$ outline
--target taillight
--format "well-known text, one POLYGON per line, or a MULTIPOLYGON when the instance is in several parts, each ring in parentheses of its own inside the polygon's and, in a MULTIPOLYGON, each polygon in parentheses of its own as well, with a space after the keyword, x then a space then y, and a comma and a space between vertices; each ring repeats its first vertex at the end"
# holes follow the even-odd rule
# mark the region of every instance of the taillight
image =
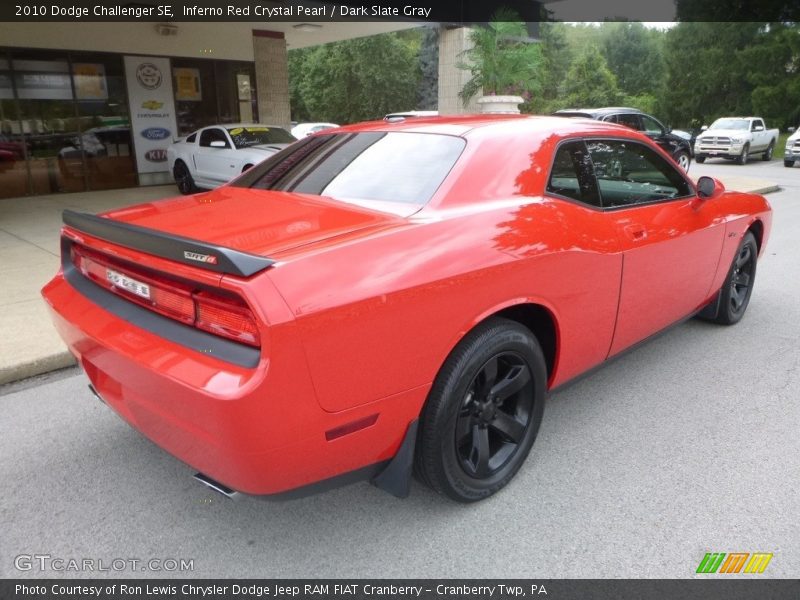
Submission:
POLYGON ((196 305, 197 314, 195 324, 198 328, 251 345, 259 346, 259 333, 251 311, 243 302, 232 299, 217 297, 204 290, 193 295, 196 305))
POLYGON ((261 344, 257 325, 252 312, 242 299, 232 295, 225 295, 205 290, 197 290, 186 284, 120 264, 104 256, 74 245, 72 249, 73 263, 86 277, 103 287, 136 303, 163 315, 214 334, 256 347, 261 344))

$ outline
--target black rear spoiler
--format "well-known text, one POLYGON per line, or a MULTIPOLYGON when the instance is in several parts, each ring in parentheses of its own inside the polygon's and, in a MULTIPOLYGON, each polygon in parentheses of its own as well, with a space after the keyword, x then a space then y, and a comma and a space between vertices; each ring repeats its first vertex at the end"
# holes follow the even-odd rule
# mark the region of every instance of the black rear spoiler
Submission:
POLYGON ((216 272, 248 277, 269 267, 276 262, 272 259, 244 252, 127 223, 67 209, 63 211, 62 217, 64 224, 76 230, 107 241, 163 258, 216 272))

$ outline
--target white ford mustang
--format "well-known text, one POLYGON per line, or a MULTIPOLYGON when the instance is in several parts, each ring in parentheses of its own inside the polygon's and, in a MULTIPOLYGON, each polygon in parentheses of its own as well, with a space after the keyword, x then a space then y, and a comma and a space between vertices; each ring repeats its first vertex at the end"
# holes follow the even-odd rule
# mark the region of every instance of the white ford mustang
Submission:
POLYGON ((175 142, 167 149, 168 164, 181 194, 191 194, 199 188, 211 189, 229 181, 241 173, 297 140, 289 132, 282 128, 258 124, 228 124, 205 127, 175 142))

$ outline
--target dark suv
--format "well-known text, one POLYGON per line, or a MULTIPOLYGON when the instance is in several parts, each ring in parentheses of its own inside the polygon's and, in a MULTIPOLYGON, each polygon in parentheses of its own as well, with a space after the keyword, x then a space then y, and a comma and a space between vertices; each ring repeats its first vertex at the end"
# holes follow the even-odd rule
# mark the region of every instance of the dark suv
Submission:
POLYGON ((664 127, 657 119, 635 108, 619 107, 608 107, 593 109, 566 109, 555 112, 554 116, 575 117, 583 117, 627 126, 648 136, 670 155, 684 171, 688 170, 691 160, 691 142, 684 137, 677 135, 669 128, 664 127))

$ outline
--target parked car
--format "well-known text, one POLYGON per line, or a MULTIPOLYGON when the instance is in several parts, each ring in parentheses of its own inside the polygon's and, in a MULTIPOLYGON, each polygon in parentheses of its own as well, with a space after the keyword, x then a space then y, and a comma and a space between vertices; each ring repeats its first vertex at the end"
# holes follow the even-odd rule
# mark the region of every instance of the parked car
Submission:
POLYGON ((483 115, 470 117, 365 124, 305 138, 255 166, 228 185, 196 197, 158 201, 97 216, 65 210, 61 269, 43 291, 57 328, 103 401, 158 445, 200 471, 199 479, 223 493, 276 494, 315 484, 328 486, 365 477, 398 496, 407 495, 412 465, 424 483, 456 501, 470 502, 486 498, 507 484, 525 461, 541 423, 545 394, 684 318, 698 314, 719 324, 735 324, 746 312, 771 225, 771 208, 761 195, 725 191, 721 183, 704 176, 696 184, 648 138, 626 127, 580 119, 483 115))
POLYGON ((196 192, 198 188, 211 189, 225 183, 297 140, 284 128, 250 123, 238 124, 214 125, 197 130, 188 136, 175 141, 167 150, 167 162, 181 194, 190 194, 196 192))
POLYGON ((691 163, 691 143, 682 135, 678 135, 655 118, 635 108, 621 107, 606 107, 594 109, 565 109, 557 111, 554 115, 558 116, 590 118, 605 122, 623 125, 640 132, 647 136, 656 143, 675 160, 684 171, 688 170, 691 163))
POLYGON ((321 131, 328 129, 338 128, 339 125, 332 123, 302 123, 292 126, 291 133, 295 138, 300 139, 321 131))
MULTIPOLYGON (((81 152, 82 147, 87 160, 130 155, 131 139, 130 125, 115 125, 91 128, 87 130, 79 136, 72 137, 67 144, 58 151, 58 165, 61 178, 82 178, 84 174, 84 158, 81 152)), ((88 165, 90 172, 94 171, 93 176, 113 176, 115 172, 115 165, 101 161, 90 161, 88 165)))
POLYGON ((391 113, 384 115, 384 120, 394 120, 412 118, 425 118, 438 116, 438 111, 426 110, 412 110, 410 111, 404 111, 391 113))
POLYGON ((794 131, 790 137, 786 141, 784 156, 784 167, 793 167, 796 160, 800 160, 800 129, 794 131))
POLYGON ((764 161, 770 161, 778 139, 779 129, 766 129, 762 118, 756 117, 724 117, 716 120, 697 137, 695 143, 695 158, 698 163, 702 163, 708 158, 722 158, 731 159, 742 165, 746 164, 751 156, 755 154, 761 154, 764 161))

